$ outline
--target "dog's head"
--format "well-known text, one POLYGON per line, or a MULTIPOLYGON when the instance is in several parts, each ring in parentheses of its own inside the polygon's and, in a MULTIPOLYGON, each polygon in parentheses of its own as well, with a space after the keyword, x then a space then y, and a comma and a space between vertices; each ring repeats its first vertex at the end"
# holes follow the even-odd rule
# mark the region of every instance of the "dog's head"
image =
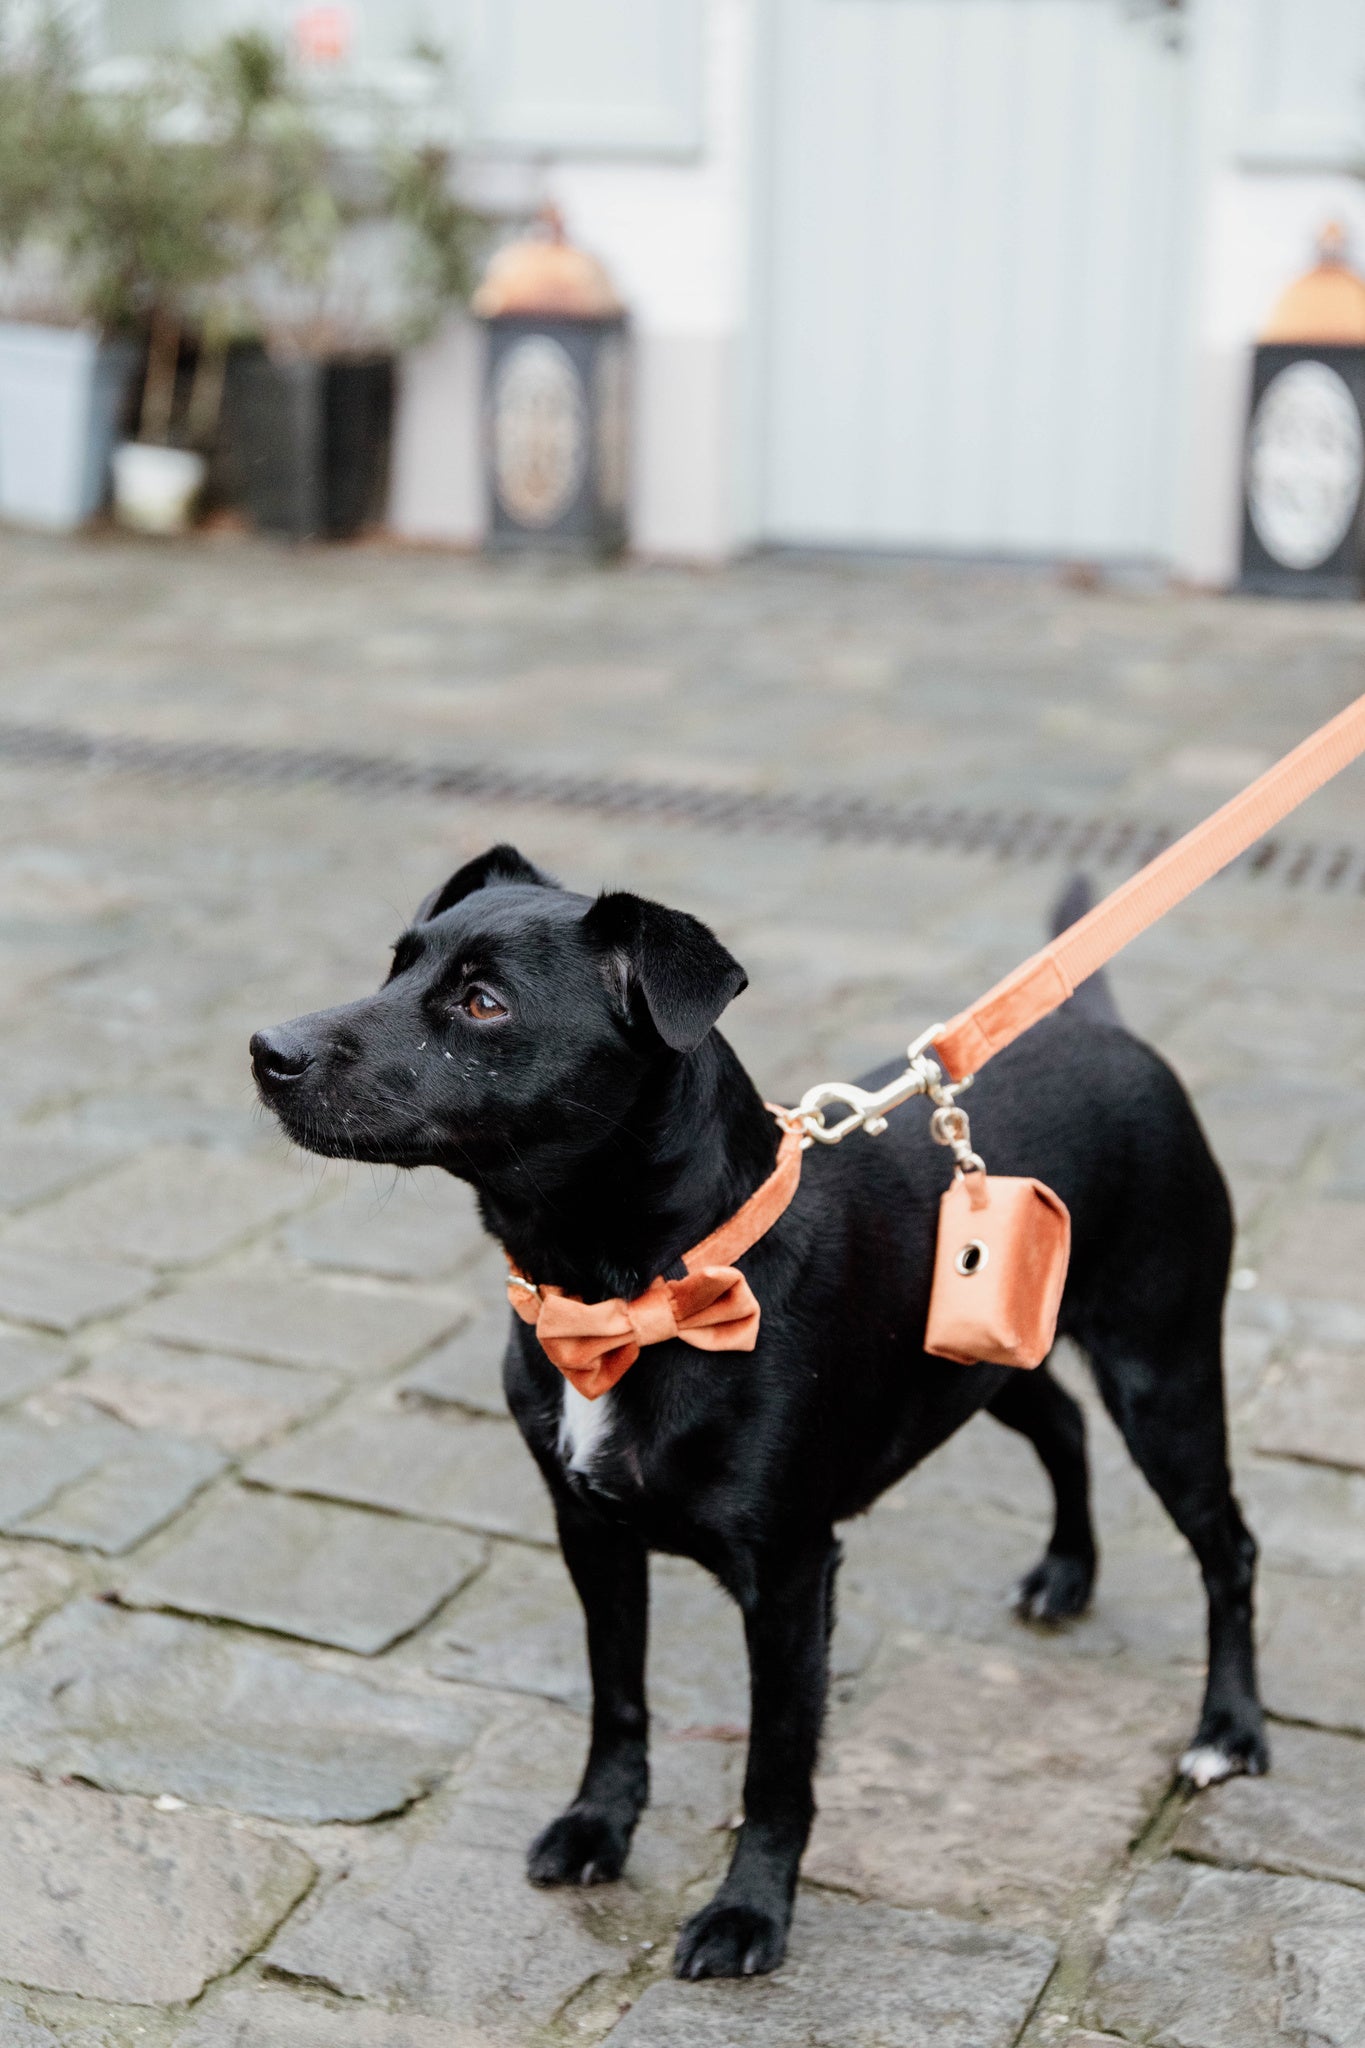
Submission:
POLYGON ((260 1094, 292 1139, 315 1153, 399 1166, 440 1165, 464 1176, 516 1151, 589 1152, 626 1117, 654 1078, 701 1045, 727 1003, 747 985, 743 970, 708 929, 688 914, 620 892, 592 899, 560 888, 509 846, 499 844, 461 868, 425 900, 396 946, 388 978, 374 995, 255 1034, 249 1049, 260 1094))

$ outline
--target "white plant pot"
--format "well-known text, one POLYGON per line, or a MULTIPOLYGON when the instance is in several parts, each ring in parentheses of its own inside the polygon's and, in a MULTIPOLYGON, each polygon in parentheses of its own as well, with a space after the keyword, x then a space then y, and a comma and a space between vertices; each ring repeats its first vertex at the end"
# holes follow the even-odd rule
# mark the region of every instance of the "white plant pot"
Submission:
POLYGON ((206 458, 195 452, 135 442, 121 444, 114 453, 113 462, 115 511, 122 524, 149 534, 174 535, 187 531, 197 497, 206 478, 206 458))
POLYGON ((60 531, 74 529, 99 510, 107 497, 111 456, 137 360, 137 350, 127 342, 105 342, 87 330, 0 321, 0 519, 60 531))

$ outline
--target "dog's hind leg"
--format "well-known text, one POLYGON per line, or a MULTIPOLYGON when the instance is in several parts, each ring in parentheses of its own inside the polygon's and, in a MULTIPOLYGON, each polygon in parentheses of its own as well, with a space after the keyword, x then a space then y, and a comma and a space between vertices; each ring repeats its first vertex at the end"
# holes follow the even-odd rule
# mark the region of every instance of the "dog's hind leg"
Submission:
POLYGON ((528 1875, 539 1885, 607 1883, 621 1876, 636 1823, 648 1797, 648 1719, 644 1692, 648 1597, 648 1556, 643 1542, 630 1530, 597 1520, 570 1498, 556 1493, 561 1548, 584 1609, 593 1692, 590 1752, 575 1801, 534 1840, 528 1855, 528 1875))
POLYGON ((1019 1584, 1015 1608, 1022 1619, 1051 1624, 1083 1613, 1089 1601, 1095 1577, 1097 1554, 1091 1518, 1084 1415, 1074 1398, 1053 1379, 1044 1365, 1033 1371, 1015 1370, 987 1407, 991 1416, 1031 1441, 1052 1483, 1055 1505, 1054 1527, 1045 1554, 1019 1584))
POLYGON ((1201 1719, 1192 1744, 1181 1760, 1181 1775, 1198 1788, 1240 1772, 1259 1775, 1270 1761, 1257 1687, 1253 1630, 1253 1595, 1257 1545, 1241 1518, 1227 1466, 1220 1332, 1221 1300, 1183 1324, 1169 1323, 1163 1331, 1110 1333, 1085 1340, 1099 1389, 1137 1464, 1197 1556, 1208 1598, 1208 1673, 1201 1719))
POLYGON ((840 1553, 831 1531, 778 1559, 760 1561, 753 1586, 741 1595, 750 1663, 751 1730, 744 1790, 744 1816, 726 1878, 713 1899, 682 1928, 677 1947, 674 1972, 684 1978, 750 1975, 774 1969, 783 1959, 800 1861, 814 1815, 812 1783, 824 1711, 835 1574, 840 1553))

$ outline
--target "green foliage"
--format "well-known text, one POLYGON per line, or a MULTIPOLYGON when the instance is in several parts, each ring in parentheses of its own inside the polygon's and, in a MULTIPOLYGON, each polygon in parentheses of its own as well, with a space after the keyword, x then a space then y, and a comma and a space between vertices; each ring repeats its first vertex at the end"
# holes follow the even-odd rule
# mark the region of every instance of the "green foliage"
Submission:
POLYGON ((0 11, 0 252, 11 256, 47 219, 55 192, 68 188, 80 154, 83 110, 75 86, 75 44, 66 23, 57 15, 45 16, 27 36, 20 36, 7 8, 0 11))
POLYGON ((395 219, 408 229, 407 257, 411 304, 407 325, 410 338, 419 339, 432 330, 444 305, 465 300, 473 287, 478 247, 485 228, 482 219, 451 193, 449 158, 444 151, 432 148, 390 153, 387 198, 395 219))
MULTIPOLYGON (((0 261, 14 262, 37 247, 57 264, 72 313, 112 327, 194 322, 220 344, 234 335, 311 336, 324 345, 384 346, 429 330, 443 306, 468 294, 477 220, 450 190, 450 163, 444 151, 389 142, 363 152, 338 146, 322 109, 294 75, 282 47, 258 31, 230 35, 205 54, 162 59, 133 87, 101 92, 86 83, 77 40, 56 8, 21 35, 0 0, 0 261), (389 274, 379 292, 351 259, 354 235, 378 226, 383 229, 389 274)), ((377 110, 371 127, 382 133, 385 117, 377 110)))
POLYGON ((158 313, 177 318, 196 289, 218 282, 232 267, 231 221, 233 194, 225 163, 211 141, 170 139, 166 132, 176 108, 165 90, 148 89, 86 103, 87 135, 64 241, 90 314, 108 328, 135 324, 158 313))
POLYGON ((283 49, 262 32, 249 31, 227 35, 220 46, 205 61, 205 75, 216 84, 228 107, 235 111, 237 129, 243 136, 251 132, 261 111, 288 98, 288 73, 283 49))

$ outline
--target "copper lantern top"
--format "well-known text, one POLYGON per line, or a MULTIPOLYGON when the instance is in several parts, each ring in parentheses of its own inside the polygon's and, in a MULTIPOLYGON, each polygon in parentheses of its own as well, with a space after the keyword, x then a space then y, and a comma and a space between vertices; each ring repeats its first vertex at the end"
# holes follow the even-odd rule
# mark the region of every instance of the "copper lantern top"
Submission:
POLYGON ((545 232, 506 245, 494 255, 471 302, 474 313, 485 319, 513 316, 603 320, 617 317, 624 310, 607 272, 597 259, 566 241, 562 217, 554 206, 544 207, 538 218, 545 232))
POLYGON ((1291 285, 1281 296, 1259 338, 1266 343, 1365 345, 1365 279, 1349 267, 1345 235, 1339 225, 1329 224, 1320 238, 1317 265, 1291 285))

